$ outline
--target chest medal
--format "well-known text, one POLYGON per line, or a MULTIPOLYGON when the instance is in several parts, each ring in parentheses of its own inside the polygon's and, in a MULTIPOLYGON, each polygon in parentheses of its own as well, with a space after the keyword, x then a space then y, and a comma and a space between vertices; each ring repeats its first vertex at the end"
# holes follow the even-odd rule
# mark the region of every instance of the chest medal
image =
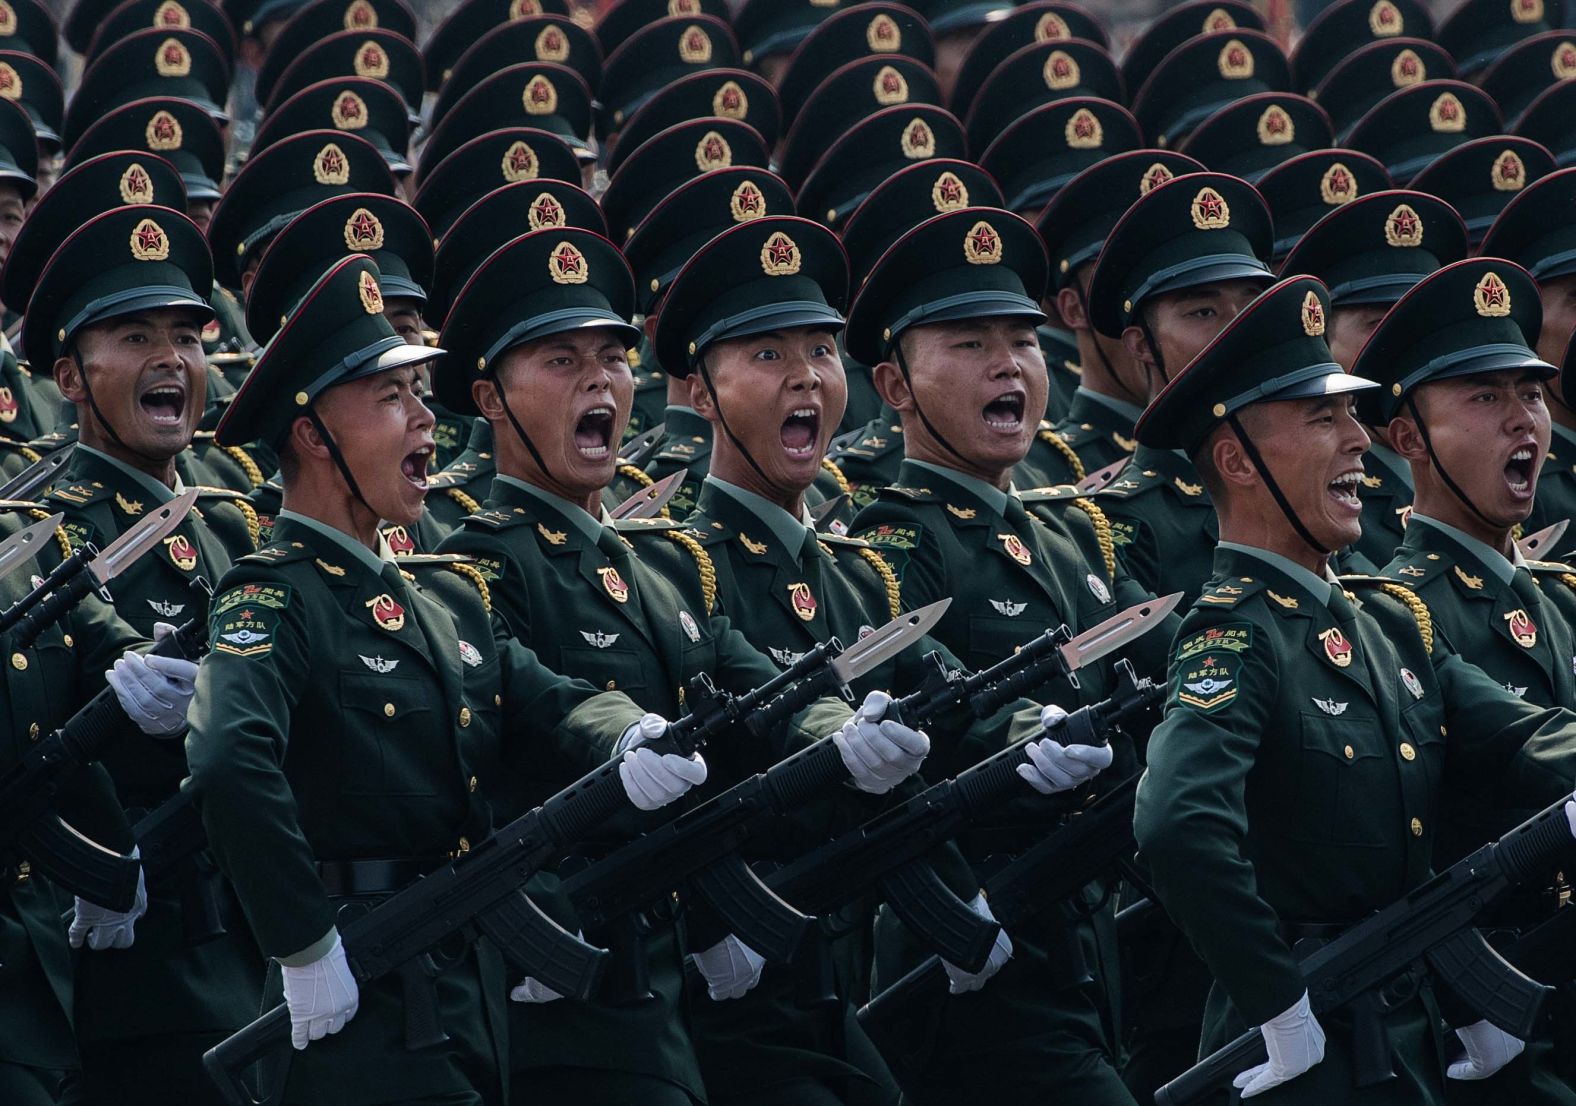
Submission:
POLYGON ((1409 668, 1404 667, 1399 670, 1402 681, 1408 692, 1416 699, 1421 699, 1424 695, 1424 689, 1420 680, 1409 668))
POLYGON ((686 635, 691 642, 698 642, 700 638, 700 631, 695 619, 687 610, 680 610, 679 615, 680 625, 686 635))
POLYGON ((1332 627, 1331 629, 1322 632, 1318 635, 1323 644, 1326 655, 1332 663, 1341 668, 1349 667, 1353 658, 1353 648, 1340 629, 1332 627))
POLYGON ((808 622, 814 619, 817 609, 817 603, 807 583, 796 583, 788 586, 791 604, 795 614, 803 621, 808 622))
POLYGON ((405 610, 391 595, 384 593, 363 604, 370 610, 375 621, 380 628, 389 632, 397 632, 402 629, 405 623, 405 610))
POLYGON ((198 551, 186 536, 178 534, 165 539, 165 544, 172 563, 183 572, 189 572, 195 568, 198 558, 198 551))
POLYGON ((1032 563, 1032 556, 1029 550, 1023 542, 1016 534, 1008 533, 997 534, 998 539, 1002 542, 1005 551, 1014 561, 1026 567, 1032 563))
POLYGON ((629 588, 615 567, 607 566, 597 569, 605 590, 614 601, 620 604, 627 603, 629 596, 629 588))
POLYGON ((1515 641, 1524 648, 1531 649, 1537 644, 1537 628, 1525 610, 1518 609, 1501 616, 1507 621, 1509 630, 1515 641))

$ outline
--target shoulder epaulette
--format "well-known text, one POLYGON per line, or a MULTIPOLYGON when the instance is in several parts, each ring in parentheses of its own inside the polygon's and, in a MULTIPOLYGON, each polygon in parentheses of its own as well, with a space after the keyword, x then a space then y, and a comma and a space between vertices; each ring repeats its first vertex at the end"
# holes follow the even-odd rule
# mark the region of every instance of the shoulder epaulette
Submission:
POLYGON ((897 485, 889 485, 879 490, 878 496, 883 498, 889 495, 917 502, 933 502, 939 499, 929 488, 916 488, 897 485))
POLYGON ((1075 480, 1082 480, 1086 474, 1082 461, 1069 443, 1058 434, 1050 422, 1042 421, 1037 436, 1042 441, 1062 456, 1075 476, 1075 480))
POLYGON ((312 556, 311 552, 299 543, 290 543, 276 542, 264 546, 255 552, 236 559, 237 564, 243 563, 277 565, 289 563, 312 556))
POLYGON ((479 523, 491 529, 500 529, 521 524, 526 520, 525 516, 498 509, 485 509, 472 512, 465 521, 479 523))
POLYGON ((620 461, 617 465, 616 470, 617 474, 636 483, 642 488, 652 486, 656 481, 639 467, 631 463, 620 461))
POLYGON ((1526 567, 1537 577, 1554 577, 1571 589, 1576 590, 1576 574, 1569 565, 1560 562, 1540 561, 1526 561, 1526 567))
POLYGON ((1207 608, 1232 609, 1250 596, 1256 594, 1267 587, 1264 581, 1257 577, 1228 577, 1209 581, 1194 604, 1198 607, 1207 608))
POLYGON ((715 565, 694 532, 680 527, 660 531, 663 536, 684 548, 695 561, 706 609, 708 615, 714 613, 717 583, 715 565))
POLYGON ((685 529, 687 524, 668 518, 653 517, 649 518, 626 518, 614 520, 612 526, 620 535, 627 534, 656 533, 671 529, 685 529))
POLYGON ((1027 506, 1034 504, 1077 500, 1082 495, 1074 484, 1059 484, 1039 487, 1018 493, 1020 501, 1027 506))
POLYGON ((1100 489, 1101 495, 1116 498, 1128 498, 1141 494, 1161 485, 1165 480, 1158 471, 1149 469, 1139 469, 1136 465, 1128 464, 1116 478, 1100 489))
POLYGON ((1387 578, 1363 575, 1339 576, 1340 584, 1348 589, 1361 588, 1380 591, 1394 599, 1410 612, 1416 624, 1426 652, 1432 654, 1434 641, 1431 615, 1425 603, 1412 587, 1387 578))
POLYGON ((82 483, 74 483, 57 485, 46 495, 46 500, 62 502, 74 506, 85 506, 109 497, 110 491, 100 482, 82 483))
POLYGON ((829 532, 818 532, 817 537, 820 542, 830 547, 843 547, 855 549, 871 548, 870 543, 864 539, 845 535, 840 535, 829 532))

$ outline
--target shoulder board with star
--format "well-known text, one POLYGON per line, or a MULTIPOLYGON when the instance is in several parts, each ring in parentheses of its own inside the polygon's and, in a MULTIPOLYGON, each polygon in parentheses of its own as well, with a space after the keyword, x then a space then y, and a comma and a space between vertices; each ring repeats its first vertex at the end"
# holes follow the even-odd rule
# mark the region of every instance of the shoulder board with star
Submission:
POLYGON ((439 490, 464 485, 473 478, 475 472, 449 469, 428 477, 427 486, 429 490, 439 490))
POLYGON ((685 529, 687 524, 677 520, 655 517, 651 518, 629 518, 614 520, 613 527, 619 534, 632 536, 644 533, 656 533, 666 530, 685 529))
POLYGON ((315 555, 299 543, 276 542, 265 546, 254 553, 244 555, 236 559, 236 564, 256 564, 279 565, 300 561, 315 555))
POLYGON ((1129 464, 1116 479, 1101 488, 1098 495, 1113 498, 1135 498, 1167 484, 1166 478, 1156 470, 1139 468, 1135 465, 1129 464))
POLYGON ((879 489, 878 498, 883 499, 891 498, 905 501, 930 503, 939 502, 941 498, 927 488, 919 488, 896 485, 890 485, 879 489))
POLYGON ((1059 502, 1071 502, 1077 499, 1086 497, 1086 493, 1080 491, 1072 484, 1062 484, 1036 488, 1020 493, 1020 501, 1026 505, 1059 502))
POLYGON ((111 492, 99 482, 60 483, 52 489, 45 498, 49 501, 61 503, 74 507, 85 506, 110 498, 111 492))
POLYGON ((528 516, 498 509, 486 509, 469 516, 464 520, 464 525, 475 523, 494 530, 504 529, 523 524, 528 520, 528 516))
POLYGON ((1525 563, 1537 582, 1541 583, 1545 580, 1554 580, 1564 584, 1571 589, 1576 590, 1576 571, 1570 566, 1559 562, 1530 560, 1525 563))
POLYGON ((476 562, 476 558, 465 554, 413 553, 400 556, 397 560, 401 568, 408 568, 426 566, 440 566, 461 563, 471 564, 476 562))
POLYGON ((817 538, 823 544, 832 548, 858 549, 871 547, 870 542, 858 537, 839 535, 827 531, 818 533, 817 538))
POLYGON ((194 431, 191 443, 185 448, 189 451, 195 451, 196 444, 203 443, 211 443, 215 440, 216 434, 215 430, 211 429, 199 429, 194 431))
POLYGON ((1258 577, 1245 578, 1233 576, 1213 579, 1205 586, 1194 604, 1195 609, 1233 609, 1249 597, 1267 589, 1267 584, 1258 577))

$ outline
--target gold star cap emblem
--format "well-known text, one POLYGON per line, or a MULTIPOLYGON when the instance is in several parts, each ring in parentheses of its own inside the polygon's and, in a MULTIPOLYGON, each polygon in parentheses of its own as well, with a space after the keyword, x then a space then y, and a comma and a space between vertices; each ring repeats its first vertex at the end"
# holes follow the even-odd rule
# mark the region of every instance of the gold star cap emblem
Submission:
POLYGON ((1429 107, 1429 121, 1431 129, 1437 133, 1462 133, 1466 126, 1466 115, 1462 103, 1454 93, 1448 91, 1439 95, 1429 107))
POLYGON ((130 235, 130 252, 136 261, 165 261, 169 255, 169 241, 167 235, 159 224, 150 218, 144 218, 137 223, 130 235))
POLYGON ((1511 18, 1517 23, 1525 24, 1542 21, 1545 16, 1545 6, 1543 0, 1510 0, 1511 18))
POLYGON ((190 74, 192 63, 190 53, 184 44, 177 39, 171 38, 162 42, 155 53, 155 68, 158 75, 164 78, 186 77, 190 74))
POLYGON ((348 30, 362 30, 378 28, 379 22, 376 10, 368 0, 355 0, 347 6, 343 19, 343 29, 348 30))
POLYGON ((1402 33, 1404 29, 1404 23, 1400 11, 1391 0, 1379 0, 1370 8, 1368 21, 1371 33, 1377 38, 1393 37, 1402 33))
POLYGON ((875 77, 873 84, 873 94, 876 102, 883 106, 892 106, 908 102, 909 96, 909 86, 902 74, 894 67, 887 65, 880 68, 875 77))
POLYGON ((390 57, 378 42, 369 40, 359 47, 353 58, 353 68, 356 75, 364 78, 375 79, 386 79, 390 72, 390 57))
POLYGON ((1482 317, 1494 318, 1507 317, 1511 314, 1511 296, 1508 287, 1493 271, 1486 271, 1474 287, 1473 300, 1476 311, 1482 317))
POLYGON ((529 145, 517 139, 506 150, 501 161, 502 178, 510 182, 534 178, 538 175, 539 164, 537 156, 529 145))
POLYGON ((749 111, 749 99, 743 88, 735 81, 731 79, 719 87, 712 100, 713 113, 719 117, 740 120, 746 119, 749 111))
POLYGON ((706 132, 699 141, 695 149, 695 161, 698 169, 702 173, 731 166, 732 162, 731 146, 719 132, 712 130, 706 132))
POLYGON ((119 182, 119 192, 123 202, 127 204, 149 204, 154 202, 154 191, 151 179, 144 167, 139 163, 134 162, 122 172, 119 182))
POLYGON ((531 77, 522 91, 522 106, 527 115, 534 116, 549 115, 555 113, 558 105, 558 94, 554 85, 546 76, 538 74, 531 77))
POLYGON ((935 156, 936 144, 934 133, 922 118, 914 118, 904 129, 900 138, 900 147, 904 157, 910 160, 924 160, 935 156))
POLYGON ((897 23, 888 14, 880 13, 875 16, 866 27, 866 38, 868 47, 872 53, 897 52, 901 47, 901 33, 897 23))
POLYGON ((1214 8, 1205 18, 1201 26, 1200 34, 1236 29, 1238 25, 1231 13, 1224 9, 1214 8))
POLYGON ((380 314, 384 309, 383 299, 380 286, 370 270, 362 269, 358 279, 358 297, 365 312, 370 315, 380 314))
POLYGON ((1237 39, 1230 39, 1222 46, 1217 59, 1218 70, 1222 78, 1229 80, 1242 80, 1253 77, 1255 64, 1253 54, 1243 42, 1237 39))
POLYGON ((794 275, 800 272, 802 265, 802 258, 798 245, 783 231, 774 231, 765 241, 760 252, 760 258, 763 271, 767 276, 774 277, 794 275))
POLYGON ((549 276, 554 283, 562 285, 572 285, 585 284, 589 278, 589 266, 584 254, 569 241, 562 241, 555 246, 548 259, 549 276))
POLYGON ((735 187, 730 198, 730 214, 735 223, 746 222, 767 215, 765 196, 752 180, 745 179, 735 187))
POLYGON ((1286 145, 1294 141, 1295 133, 1294 122, 1288 113, 1278 104, 1272 104, 1261 114, 1257 124, 1257 134, 1261 145, 1268 146, 1286 145))
POLYGON ((1061 16, 1054 12, 1050 12, 1041 16, 1035 25, 1034 36, 1034 42, 1057 41, 1062 41, 1073 37, 1069 26, 1061 16))
POLYGON ((708 64, 713 58, 713 45, 704 28, 697 24, 686 28, 680 35, 678 48, 680 59, 686 64, 695 65, 708 64))
POLYGON ((1042 68, 1042 77, 1047 88, 1054 91, 1063 91, 1077 86, 1081 80, 1081 70, 1076 60, 1069 53, 1058 49, 1050 52, 1042 68))
POLYGON ((1326 205, 1336 206, 1349 202, 1358 196, 1359 191, 1355 176, 1351 172, 1342 162, 1334 162, 1326 170, 1320 179, 1320 190, 1321 198, 1326 205))
POLYGON ((1068 119, 1064 127, 1064 139, 1069 149, 1100 149, 1103 145, 1103 127, 1098 117, 1090 109, 1079 107, 1068 119))
POLYGON ((346 221, 343 228, 343 237, 347 248, 353 252, 369 252, 381 249, 384 244, 385 234, 383 224, 371 211, 364 207, 357 207, 346 221))
POLYGON ((528 224, 532 230, 562 227, 566 225, 566 215, 563 207, 555 197, 547 192, 542 192, 532 202, 528 210, 528 224))
POLYGON ((363 129, 368 125, 368 111, 365 101, 355 92, 345 89, 335 99, 331 109, 331 121, 336 129, 347 131, 363 129))
POLYGON ((1325 333, 1325 314, 1324 305, 1314 290, 1309 290, 1304 297, 1301 309, 1301 320, 1304 331, 1309 337, 1319 337, 1325 333))
POLYGON ((150 151, 161 152, 180 148, 183 141, 183 130, 180 123, 169 111, 160 109, 150 119, 145 129, 145 140, 150 151))
POLYGON ((1426 66, 1419 55, 1409 47, 1397 53, 1392 61, 1390 73, 1393 86, 1398 89, 1412 86, 1426 81, 1428 76, 1426 66))
POLYGON ((1201 230, 1218 230, 1230 227, 1230 208, 1224 197, 1212 187, 1204 186, 1194 197, 1190 206, 1190 216, 1195 228, 1201 230))
POLYGON ((552 63, 563 63, 570 57, 570 49, 568 38, 558 25, 548 25, 537 36, 532 46, 537 60, 552 63))
POLYGON ((1524 163, 1515 151, 1506 149, 1494 161, 1491 171, 1491 183, 1494 191, 1509 192, 1522 190, 1526 182, 1526 172, 1524 163))
POLYGON ((174 0, 166 0, 156 9, 151 26, 158 28, 177 28, 188 29, 192 26, 190 16, 185 8, 174 0))
POLYGON ((936 179, 932 186, 931 197, 933 206, 939 214, 969 206, 969 192, 963 181, 950 170, 945 170, 936 179))
POLYGON ((1555 47, 1550 60, 1551 69, 1556 79, 1564 80, 1576 76, 1576 43, 1569 40, 1564 40, 1555 47))
POLYGON ((1420 216, 1409 204, 1403 203, 1392 210, 1386 219, 1384 230, 1386 242, 1390 247, 1408 248, 1421 246, 1423 240, 1424 228, 1420 216))
POLYGON ((1163 164, 1157 162, 1150 165, 1141 177, 1139 184, 1139 197, 1146 195, 1155 188, 1167 183, 1174 178, 1174 173, 1163 164))
POLYGON ((22 78, 16 69, 8 63, 0 62, 0 98, 16 101, 22 99, 24 88, 22 78))
POLYGON ((975 223, 964 237, 963 250, 965 259, 968 263, 976 265, 994 265, 1000 263, 1003 257, 1003 247, 1001 235, 989 222, 982 220, 975 223))
POLYGON ((313 158, 313 173, 315 181, 321 185, 344 185, 349 183, 349 171, 348 160, 342 149, 335 143, 329 142, 313 158))

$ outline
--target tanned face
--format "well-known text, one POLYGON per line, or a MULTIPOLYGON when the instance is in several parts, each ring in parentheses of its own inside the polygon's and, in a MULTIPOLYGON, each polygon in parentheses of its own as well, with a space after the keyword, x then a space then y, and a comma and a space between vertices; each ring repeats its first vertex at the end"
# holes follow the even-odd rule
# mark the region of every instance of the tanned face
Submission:
POLYGON ((316 411, 339 448, 368 507, 383 521, 411 526, 421 517, 427 490, 427 467, 434 452, 433 415, 423 401, 424 390, 416 368, 408 365, 330 388, 317 399, 316 411))
POLYGON ((1331 309, 1327 337, 1329 346, 1336 362, 1349 372, 1363 346, 1388 311, 1388 305, 1357 305, 1346 307, 1335 307, 1331 309))
MULTIPOLYGON (((1539 358, 1555 366, 1561 365, 1570 339, 1576 328, 1576 275, 1545 280, 1539 284, 1543 313, 1542 327, 1535 351, 1539 358)), ((1556 401, 1563 400, 1569 406, 1570 401, 1559 389, 1559 381, 1556 377, 1548 386, 1556 401)))
POLYGON ((1124 331, 1123 342, 1134 357, 1150 367, 1150 399, 1181 371, 1264 287, 1263 280, 1243 279, 1207 284, 1154 296, 1144 302, 1141 309, 1160 354, 1158 364, 1142 327, 1133 324, 1124 331))
POLYGON ((14 184, 7 182, 0 182, 0 264, 8 257, 10 248, 25 218, 26 208, 21 192, 14 184))
POLYGON ((188 217, 196 224, 201 232, 206 236, 210 224, 213 211, 217 202, 213 200, 189 200, 187 206, 188 217))
POLYGON ((383 314, 399 335, 410 345, 422 346, 426 344, 420 301, 407 297, 385 297, 383 314))

